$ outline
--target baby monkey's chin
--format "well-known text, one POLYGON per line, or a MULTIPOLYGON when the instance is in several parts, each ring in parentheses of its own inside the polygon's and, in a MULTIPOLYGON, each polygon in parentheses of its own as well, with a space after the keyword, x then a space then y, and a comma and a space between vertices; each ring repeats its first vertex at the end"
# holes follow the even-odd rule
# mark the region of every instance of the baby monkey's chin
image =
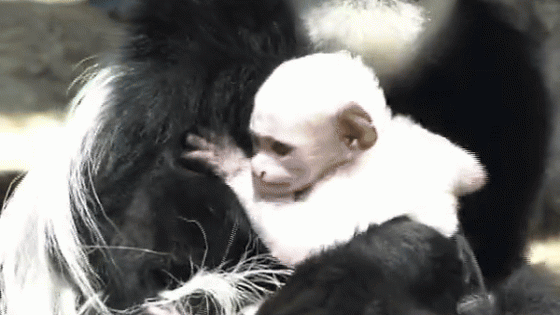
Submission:
POLYGON ((255 194, 257 198, 268 201, 273 200, 289 200, 292 202, 294 201, 296 196, 300 191, 305 190, 310 186, 309 184, 303 185, 294 185, 287 182, 270 182, 264 181, 254 174, 253 174, 252 178, 252 182, 254 189, 255 194))

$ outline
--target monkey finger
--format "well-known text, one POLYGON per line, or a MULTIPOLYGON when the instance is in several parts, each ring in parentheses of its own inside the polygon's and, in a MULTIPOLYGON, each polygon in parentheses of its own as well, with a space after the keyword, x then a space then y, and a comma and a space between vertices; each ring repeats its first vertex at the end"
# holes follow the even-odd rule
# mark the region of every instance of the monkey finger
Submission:
POLYGON ((181 155, 181 163, 184 167, 188 169, 199 173, 203 173, 212 174, 223 178, 226 176, 225 172, 222 168, 222 159, 211 151, 196 150, 198 151, 194 151, 186 152, 181 155))
POLYGON ((215 149, 215 145, 207 140, 203 137, 193 134, 188 134, 186 137, 186 142, 187 146, 193 147, 194 149, 199 150, 214 151, 215 149))
POLYGON ((195 160, 211 164, 217 164, 219 163, 218 158, 214 152, 215 151, 209 150, 194 150, 196 151, 191 151, 183 153, 180 157, 186 160, 195 160))

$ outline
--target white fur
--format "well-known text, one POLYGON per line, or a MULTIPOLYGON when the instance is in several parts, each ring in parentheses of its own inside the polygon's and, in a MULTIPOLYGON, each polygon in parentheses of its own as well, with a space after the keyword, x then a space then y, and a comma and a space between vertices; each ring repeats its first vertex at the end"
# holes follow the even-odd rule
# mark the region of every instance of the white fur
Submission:
MULTIPOLYGON (((78 183, 87 180, 82 178, 76 179, 77 165, 90 158, 82 149, 83 139, 87 139, 88 127, 95 123, 90 120, 96 116, 89 113, 76 113, 75 119, 69 123, 68 129, 61 129, 59 134, 54 136, 49 146, 45 145, 42 159, 36 161, 3 210, 0 220, 0 265, 2 269, 0 273, 2 313, 11 315, 16 314, 79 314, 90 308, 96 309, 101 313, 107 312, 97 293, 95 277, 85 257, 85 252, 79 241, 72 215, 80 216, 95 232, 95 225, 84 203, 76 206, 76 213, 72 214, 70 196, 73 193, 85 199, 78 183), (65 278, 57 272, 53 263, 65 265, 69 274, 65 278), (77 302, 82 296, 86 302, 79 306, 77 302), (50 261, 49 256, 55 257, 58 261, 50 261)), ((96 111, 102 106, 110 90, 109 83, 115 75, 110 68, 100 72, 84 89, 92 94, 80 94, 76 102, 88 103, 84 109, 96 111)))
MULTIPOLYGON (((348 97, 358 89, 364 89, 348 100, 357 102, 370 113, 378 133, 378 141, 354 163, 338 168, 335 173, 317 183, 304 201, 283 200, 276 202, 254 198, 250 161, 244 157, 240 150, 228 149, 229 158, 239 162, 237 171, 226 170, 226 181, 236 193, 246 208, 255 227, 275 256, 285 263, 293 265, 315 252, 333 244, 349 240, 356 231, 363 231, 372 223, 381 223, 396 216, 406 214, 423 223, 433 227, 448 236, 456 232, 458 225, 457 211, 458 205, 457 197, 476 190, 484 185, 486 177, 484 169, 475 156, 444 138, 428 131, 406 117, 399 116, 393 117, 383 98, 370 95, 382 95, 372 72, 366 69, 357 59, 353 59, 346 53, 331 54, 316 54, 287 62, 279 67, 263 85, 257 94, 255 105, 256 122, 252 121, 251 126, 277 125, 269 128, 273 137, 311 137, 319 131, 313 129, 316 125, 308 122, 307 114, 325 112, 327 116, 333 114, 333 109, 346 103, 341 97, 348 97), (335 89, 349 87, 350 94, 335 89), (273 119, 274 112, 281 118, 273 119), (319 85, 330 80, 327 86, 319 85), (322 95, 305 95, 318 92, 322 95), (369 72, 370 78, 363 76, 369 72)), ((323 116, 311 116, 311 120, 322 119, 329 121, 323 116)), ((217 166, 228 164, 222 159, 217 166)))
POLYGON ((243 260, 237 265, 229 270, 221 270, 208 271, 201 269, 186 283, 177 289, 161 292, 159 300, 147 302, 144 306, 150 314, 158 315, 191 314, 190 306, 185 303, 189 297, 202 297, 208 305, 218 305, 219 315, 248 315, 254 312, 256 308, 263 300, 267 296, 274 292, 257 284, 256 281, 268 284, 278 288, 282 285, 277 276, 288 276, 292 272, 286 269, 274 270, 269 268, 267 261, 273 259, 267 256, 257 256, 243 260))
POLYGON ((291 0, 303 22, 305 32, 317 51, 332 52, 343 50, 348 50, 363 56, 365 61, 375 69, 378 76, 382 77, 401 73, 409 68, 420 50, 436 36, 445 25, 449 16, 453 10, 456 0, 426 0, 419 3, 400 0, 330 0, 324 1, 302 0, 291 0))

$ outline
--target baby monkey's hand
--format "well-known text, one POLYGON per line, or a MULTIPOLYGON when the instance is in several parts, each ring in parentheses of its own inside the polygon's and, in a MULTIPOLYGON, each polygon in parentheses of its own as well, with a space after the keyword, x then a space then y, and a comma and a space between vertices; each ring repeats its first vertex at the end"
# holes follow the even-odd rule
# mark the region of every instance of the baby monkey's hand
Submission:
POLYGON ((186 139, 187 150, 181 156, 187 164, 200 163, 211 170, 216 175, 224 179, 234 176, 242 169, 248 166, 249 160, 228 134, 217 134, 213 132, 207 132, 202 136, 191 133, 187 134, 186 139))

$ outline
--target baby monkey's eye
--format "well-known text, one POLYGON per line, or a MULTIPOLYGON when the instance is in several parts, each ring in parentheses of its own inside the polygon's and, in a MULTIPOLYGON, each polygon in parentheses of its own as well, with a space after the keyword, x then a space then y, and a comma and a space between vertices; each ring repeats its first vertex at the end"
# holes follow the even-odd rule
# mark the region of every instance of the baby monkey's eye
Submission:
POLYGON ((259 153, 263 149, 266 144, 267 143, 263 143, 263 139, 257 135, 253 134, 251 134, 252 150, 252 156, 253 156, 259 153))
POLYGON ((285 156, 292 152, 294 148, 291 146, 285 144, 278 141, 274 141, 271 146, 272 151, 278 155, 281 156, 285 156))

